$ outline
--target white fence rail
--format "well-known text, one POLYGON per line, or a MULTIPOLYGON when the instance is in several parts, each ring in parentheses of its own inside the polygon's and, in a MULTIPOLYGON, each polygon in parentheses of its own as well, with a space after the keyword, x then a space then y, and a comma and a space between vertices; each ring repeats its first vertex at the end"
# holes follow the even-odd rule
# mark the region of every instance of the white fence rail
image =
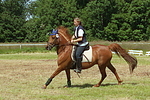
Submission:
POLYGON ((147 51, 145 55, 148 56, 150 56, 150 51, 147 51))
POLYGON ((45 44, 0 44, 0 46, 19 46, 21 50, 22 46, 46 46, 46 42, 45 44))
POLYGON ((143 55, 143 51, 141 50, 129 50, 128 54, 129 53, 130 54, 142 56, 143 55))
MULTIPOLYGON (((128 53, 132 55, 134 55, 143 56, 144 54, 143 50, 128 50, 128 53)), ((146 52, 145 53, 146 56, 150 56, 150 51, 148 51, 146 52)), ((112 51, 112 54, 116 54, 116 53, 112 51)))

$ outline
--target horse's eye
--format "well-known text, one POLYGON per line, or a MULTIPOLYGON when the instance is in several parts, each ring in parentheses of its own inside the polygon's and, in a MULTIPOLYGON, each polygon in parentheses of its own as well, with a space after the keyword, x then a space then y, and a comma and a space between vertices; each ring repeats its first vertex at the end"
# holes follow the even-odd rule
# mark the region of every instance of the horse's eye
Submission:
POLYGON ((55 39, 57 37, 53 36, 52 39, 55 39))

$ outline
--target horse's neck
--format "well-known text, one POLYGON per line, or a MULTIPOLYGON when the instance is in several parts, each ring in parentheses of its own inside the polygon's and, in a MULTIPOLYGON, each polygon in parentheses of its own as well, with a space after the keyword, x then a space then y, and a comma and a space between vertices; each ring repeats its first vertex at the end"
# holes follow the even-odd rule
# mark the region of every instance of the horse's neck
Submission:
POLYGON ((58 47, 57 48, 57 53, 58 55, 65 52, 66 53, 72 50, 72 46, 70 45, 69 44, 71 39, 72 38, 67 35, 69 34, 65 34, 63 31, 59 30, 60 38, 59 37, 60 41, 59 39, 60 42, 58 47))
POLYGON ((57 55, 58 55, 63 51, 63 47, 61 46, 62 47, 58 46, 57 49, 57 55))
POLYGON ((69 34, 66 34, 62 31, 61 30, 59 34, 62 36, 60 37, 64 39, 61 40, 66 43, 67 42, 65 41, 70 42, 71 38, 70 36, 69 38, 69 34))
POLYGON ((72 46, 70 45, 66 45, 62 46, 58 46, 57 49, 57 55, 59 55, 63 53, 68 53, 72 50, 72 46))

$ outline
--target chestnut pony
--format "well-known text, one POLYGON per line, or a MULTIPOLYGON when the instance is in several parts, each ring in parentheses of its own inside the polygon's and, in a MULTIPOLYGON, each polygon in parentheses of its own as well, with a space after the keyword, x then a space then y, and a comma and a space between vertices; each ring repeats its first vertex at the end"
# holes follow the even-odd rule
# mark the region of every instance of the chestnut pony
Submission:
MULTIPOLYGON (((87 69, 91 67, 96 64, 98 65, 101 75, 101 80, 93 87, 99 87, 103 81, 106 77, 106 67, 110 69, 112 71, 116 78, 118 82, 119 85, 120 83, 121 85, 122 81, 118 75, 116 71, 116 70, 111 63, 112 56, 112 52, 111 51, 115 52, 118 56, 122 56, 124 59, 129 65, 130 72, 132 73, 134 69, 137 65, 137 61, 136 58, 133 57, 128 54, 125 49, 122 48, 119 44, 113 43, 108 46, 102 45, 93 45, 92 48, 93 52, 92 53, 92 62, 86 62, 82 63, 82 69, 87 69)), ((57 58, 58 67, 55 71, 50 77, 42 88, 45 89, 51 82, 54 77, 60 73, 60 72, 65 70, 67 78, 67 86, 70 87, 71 87, 70 72, 70 70, 72 67, 73 62, 71 58, 71 55, 73 44, 70 44, 71 36, 69 33, 67 28, 61 26, 57 28, 58 32, 54 34, 50 34, 50 36, 47 45, 46 49, 51 50, 55 45, 57 49, 58 60, 57 58)))

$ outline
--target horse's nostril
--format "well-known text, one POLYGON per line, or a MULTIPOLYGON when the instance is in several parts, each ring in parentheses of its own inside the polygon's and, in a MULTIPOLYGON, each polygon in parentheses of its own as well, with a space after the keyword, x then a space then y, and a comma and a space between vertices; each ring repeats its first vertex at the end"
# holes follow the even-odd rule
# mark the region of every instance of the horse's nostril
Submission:
POLYGON ((48 50, 48 46, 46 46, 45 49, 48 50))

